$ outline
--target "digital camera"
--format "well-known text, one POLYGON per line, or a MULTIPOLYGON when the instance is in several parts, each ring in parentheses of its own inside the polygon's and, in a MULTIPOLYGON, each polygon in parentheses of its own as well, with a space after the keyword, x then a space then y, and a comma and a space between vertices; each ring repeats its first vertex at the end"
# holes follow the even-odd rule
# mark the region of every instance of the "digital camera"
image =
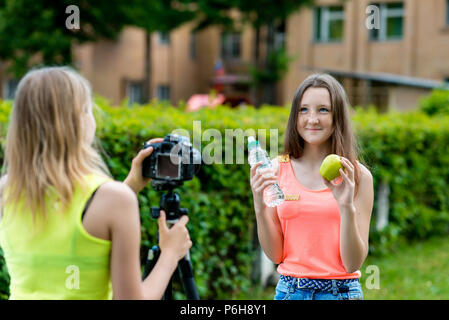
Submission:
POLYGON ((195 173, 199 170, 201 163, 201 156, 199 151, 194 148, 187 137, 174 134, 167 134, 162 142, 150 144, 146 142, 143 146, 143 149, 153 147, 153 151, 151 155, 144 159, 142 166, 142 175, 145 177, 160 181, 177 183, 193 179, 195 173))

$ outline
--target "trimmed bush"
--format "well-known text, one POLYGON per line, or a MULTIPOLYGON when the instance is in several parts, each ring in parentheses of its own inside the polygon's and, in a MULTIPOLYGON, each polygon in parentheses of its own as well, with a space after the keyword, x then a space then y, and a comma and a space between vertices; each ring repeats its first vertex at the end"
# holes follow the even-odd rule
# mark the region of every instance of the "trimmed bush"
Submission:
MULTIPOLYGON (((227 148, 223 138, 239 131, 267 129, 266 148, 270 151, 270 143, 278 143, 278 151, 282 150, 283 138, 290 108, 268 107, 258 109, 248 107, 233 109, 222 107, 214 110, 204 109, 194 113, 185 113, 182 107, 177 108, 158 103, 130 108, 110 108, 103 99, 96 99, 100 107, 96 112, 98 137, 104 150, 104 158, 116 180, 123 180, 127 175, 132 159, 140 149, 144 141, 156 137, 162 137, 176 129, 185 129, 192 139, 200 134, 202 155, 213 154, 219 159, 220 152, 213 153, 213 143, 227 152, 233 151, 234 164, 224 164, 225 154, 221 162, 203 165, 196 177, 177 190, 181 198, 181 205, 189 210, 190 221, 188 225, 193 243, 191 254, 197 286, 202 299, 228 299, 245 296, 251 285, 251 273, 256 254, 255 221, 249 178, 249 166, 246 159, 246 139, 244 153, 236 153, 239 139, 233 138, 232 148, 227 148), (244 159, 244 164, 235 164, 237 158, 244 159), (213 134, 221 135, 223 141, 214 138, 213 134), (217 130, 206 132, 207 128, 217 130)), ((370 239, 370 254, 379 254, 394 250, 398 243, 447 233, 449 226, 449 199, 448 195, 449 171, 449 155, 445 149, 449 142, 449 117, 432 118, 423 113, 396 113, 380 115, 372 111, 357 109, 352 119, 362 152, 362 162, 370 169, 374 179, 375 197, 378 184, 383 181, 390 185, 390 224, 380 232, 375 230, 376 202, 373 211, 370 239)), ((158 206, 161 193, 146 187, 139 196, 142 224, 142 257, 145 258, 148 248, 156 243, 157 223, 149 217, 150 206, 158 206)), ((11 103, 3 102, 0 106, 0 135, 3 143, 11 103)), ((0 261, 0 292, 7 296, 7 276, 0 261)), ((183 298, 181 287, 175 282, 175 298, 183 298)), ((0 161, 4 155, 0 150, 0 161)))
MULTIPOLYGON (((449 117, 433 118, 418 112, 400 113, 396 112, 382 115, 372 113, 358 113, 353 119, 357 127, 364 158, 372 168, 372 172, 376 186, 382 181, 390 184, 390 194, 389 199, 390 207, 389 216, 390 222, 386 228, 380 232, 375 232, 373 222, 370 237, 370 254, 381 253, 392 250, 401 242, 419 239, 424 239, 434 235, 446 234, 449 226, 449 199, 448 195, 449 179, 449 154, 445 146, 449 143, 449 117)), ((372 215, 375 221, 375 210, 372 215)))
POLYGON ((425 113, 431 116, 436 115, 449 115, 449 89, 434 89, 430 95, 423 98, 420 101, 419 109, 425 113))

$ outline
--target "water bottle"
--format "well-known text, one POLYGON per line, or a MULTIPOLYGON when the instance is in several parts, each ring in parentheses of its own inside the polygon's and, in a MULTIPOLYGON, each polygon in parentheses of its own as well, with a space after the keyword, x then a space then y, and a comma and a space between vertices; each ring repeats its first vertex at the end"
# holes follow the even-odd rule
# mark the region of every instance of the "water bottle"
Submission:
MULTIPOLYGON (((265 170, 273 168, 269 157, 266 151, 260 147, 259 143, 254 137, 250 136, 248 139, 248 161, 251 167, 252 167, 257 163, 262 161, 262 164, 258 167, 257 171, 262 173, 265 170)), ((272 185, 265 188, 263 195, 264 203, 269 207, 276 207, 284 202, 284 194, 283 192, 277 183, 272 185)))

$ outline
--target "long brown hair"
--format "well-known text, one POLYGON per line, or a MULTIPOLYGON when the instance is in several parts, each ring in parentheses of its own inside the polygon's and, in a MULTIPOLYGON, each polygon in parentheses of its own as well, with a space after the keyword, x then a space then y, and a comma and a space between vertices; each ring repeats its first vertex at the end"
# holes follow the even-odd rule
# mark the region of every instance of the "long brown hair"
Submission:
POLYGON ((50 191, 55 192, 64 209, 70 203, 76 182, 82 183, 87 174, 95 173, 110 176, 107 167, 98 152, 86 136, 86 124, 85 115, 93 107, 91 89, 87 80, 73 70, 67 67, 47 67, 29 71, 19 83, 11 113, 6 141, 4 165, 1 172, 7 175, 7 181, 4 190, 8 189, 5 204, 11 203, 16 205, 24 199, 27 207, 33 214, 34 221, 37 213, 41 213, 45 218, 46 212, 46 196, 50 191))
POLYGON ((327 74, 312 74, 305 79, 297 89, 293 99, 290 113, 284 138, 284 153, 294 158, 298 158, 302 156, 304 151, 304 140, 297 131, 297 127, 298 115, 302 98, 305 91, 310 88, 323 88, 327 89, 330 95, 334 130, 330 138, 331 142, 331 153, 337 154, 346 158, 354 165, 355 193, 356 195, 360 179, 360 171, 356 162, 359 156, 359 151, 358 144, 352 129, 349 111, 349 104, 345 90, 339 82, 333 77, 327 74))

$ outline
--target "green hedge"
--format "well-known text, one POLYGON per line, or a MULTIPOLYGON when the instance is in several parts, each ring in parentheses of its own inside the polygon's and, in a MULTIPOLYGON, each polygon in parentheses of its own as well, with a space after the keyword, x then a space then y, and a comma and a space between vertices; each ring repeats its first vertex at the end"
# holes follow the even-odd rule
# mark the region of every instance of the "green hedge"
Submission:
MULTIPOLYGON (((390 183, 390 224, 380 232, 374 230, 376 203, 373 210, 372 228, 370 236, 370 253, 377 254, 393 250, 398 243, 447 233, 449 226, 449 199, 448 195, 449 171, 449 157, 446 147, 449 143, 449 117, 432 118, 422 113, 395 113, 383 115, 357 109, 353 121, 365 162, 373 174, 375 191, 380 181, 390 183)), ((255 223, 249 179, 249 167, 246 160, 244 164, 217 164, 203 165, 197 176, 178 190, 182 203, 190 212, 189 228, 194 245, 191 252, 197 285, 202 298, 226 299, 245 296, 251 285, 251 273, 256 254, 255 223)), ((105 153, 104 157, 114 177, 118 180, 124 179, 128 172, 131 161, 145 140, 154 137, 162 137, 176 129, 182 128, 188 131, 193 139, 193 121, 201 121, 201 133, 210 128, 216 129, 225 137, 225 129, 267 129, 267 150, 270 142, 270 129, 278 129, 280 151, 289 112, 289 108, 265 107, 257 110, 251 107, 232 109, 221 107, 215 110, 204 109, 194 113, 185 113, 182 106, 177 108, 155 103, 148 106, 136 106, 132 108, 110 108, 104 100, 96 99, 100 108, 97 112, 97 133, 105 153)), ((148 187, 139 196, 143 236, 142 257, 146 254, 147 248, 156 242, 156 222, 149 218, 149 207, 158 205, 160 194, 148 187)), ((0 102, 0 135, 4 137, 10 104, 0 102)), ((8 280, 0 261, 0 292, 7 294, 7 288, 3 286, 8 280)), ((182 291, 177 284, 175 297, 182 298, 182 291)), ((202 142, 202 151, 206 148, 213 139, 202 142)), ((0 150, 0 160, 4 157, 0 150)))
POLYGON ((425 113, 431 116, 438 115, 449 115, 449 89, 434 89, 430 95, 425 97, 421 99, 419 105, 419 109, 425 113))
POLYGON ((372 167, 372 172, 376 187, 380 181, 384 181, 390 185, 389 203, 390 207, 389 216, 390 222, 386 228, 379 233, 374 230, 376 216, 373 216, 372 231, 370 235, 370 254, 383 253, 393 250, 401 242, 427 238, 434 235, 448 234, 449 226, 449 195, 448 191, 449 183, 449 155, 447 148, 449 141, 449 116, 430 117, 417 111, 407 113, 394 113, 379 115, 372 113, 357 114, 353 119, 359 133, 361 145, 364 157, 372 167))

